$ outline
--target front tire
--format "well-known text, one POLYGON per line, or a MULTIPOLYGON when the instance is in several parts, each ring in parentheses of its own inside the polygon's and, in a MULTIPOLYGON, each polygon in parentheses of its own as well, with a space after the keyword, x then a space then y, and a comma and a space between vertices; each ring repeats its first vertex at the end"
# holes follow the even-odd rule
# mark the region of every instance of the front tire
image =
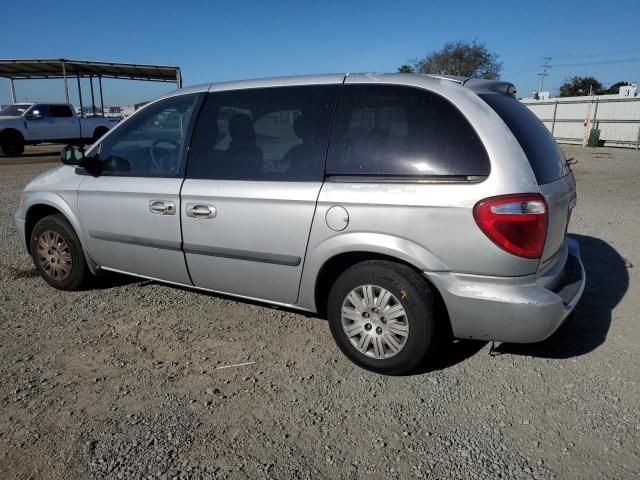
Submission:
POLYGON ((37 222, 32 232, 30 240, 30 250, 34 265, 44 280, 56 289, 72 291, 80 289, 89 274, 81 244, 74 230, 63 215, 56 214, 44 217, 37 222))
POLYGON ((436 325, 433 293, 427 281, 408 266, 398 263, 374 260, 362 262, 349 268, 338 277, 329 294, 327 313, 332 335, 342 352, 357 365, 378 373, 393 375, 407 374, 413 371, 434 353, 436 342, 436 325))

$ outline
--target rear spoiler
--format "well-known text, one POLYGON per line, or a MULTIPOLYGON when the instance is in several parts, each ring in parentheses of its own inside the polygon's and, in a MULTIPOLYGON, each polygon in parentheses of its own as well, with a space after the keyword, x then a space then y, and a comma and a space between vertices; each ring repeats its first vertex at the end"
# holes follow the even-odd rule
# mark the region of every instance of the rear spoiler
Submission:
POLYGON ((498 80, 489 80, 473 78, 470 78, 463 82, 463 85, 469 88, 477 94, 501 94, 515 97, 516 93, 516 87, 511 83, 498 80))

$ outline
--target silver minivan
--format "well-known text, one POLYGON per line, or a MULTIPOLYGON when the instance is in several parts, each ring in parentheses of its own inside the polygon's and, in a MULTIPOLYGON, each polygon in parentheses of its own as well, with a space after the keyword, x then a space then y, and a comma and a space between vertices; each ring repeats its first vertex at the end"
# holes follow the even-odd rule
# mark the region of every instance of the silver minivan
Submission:
POLYGON ((90 274, 112 271, 325 315, 339 348, 358 365, 381 373, 400 374, 414 370, 447 337, 527 343, 541 341, 553 333, 576 306, 586 283, 577 242, 565 234, 576 199, 575 180, 561 151, 543 124, 515 98, 515 88, 507 82, 412 74, 333 74, 217 83, 179 90, 152 102, 106 134, 86 152, 70 145, 61 152, 64 165, 44 173, 28 184, 15 217, 18 229, 38 271, 51 286, 65 290, 79 289, 90 274))

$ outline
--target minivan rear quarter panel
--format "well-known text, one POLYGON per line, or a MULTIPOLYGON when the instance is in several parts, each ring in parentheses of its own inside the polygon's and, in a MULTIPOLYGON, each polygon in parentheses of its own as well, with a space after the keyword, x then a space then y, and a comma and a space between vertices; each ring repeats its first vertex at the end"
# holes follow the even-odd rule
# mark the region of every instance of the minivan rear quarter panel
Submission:
MULTIPOLYGON (((358 234, 358 243, 373 250, 402 259, 425 271, 450 271, 489 276, 507 277, 531 275, 536 272, 540 260, 521 258, 500 249, 480 231, 473 217, 473 208, 479 200, 493 196, 515 193, 538 193, 540 189, 522 149, 500 117, 485 104, 476 94, 453 81, 402 74, 348 75, 344 84, 398 84, 430 90, 444 97, 460 111, 473 127, 484 145, 491 163, 490 175, 480 182, 440 183, 436 181, 395 182, 389 179, 382 181, 338 181, 328 178, 323 185, 318 200, 305 261, 299 302, 303 305, 313 304, 316 274, 327 259, 327 253, 337 254, 354 250, 353 235, 358 234), (335 205, 343 206, 348 212, 349 224, 345 230, 337 233, 329 228, 325 219, 328 210, 335 205)), ((456 142, 455 132, 451 132, 449 141, 456 142)))

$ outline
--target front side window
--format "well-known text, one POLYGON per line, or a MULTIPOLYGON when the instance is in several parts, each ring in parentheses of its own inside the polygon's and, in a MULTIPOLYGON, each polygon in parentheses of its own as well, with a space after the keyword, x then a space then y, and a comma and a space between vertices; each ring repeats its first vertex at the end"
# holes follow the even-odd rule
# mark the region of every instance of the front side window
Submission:
POLYGON ((325 156, 331 124, 331 120, 339 89, 339 85, 312 85, 304 86, 262 88, 211 93, 205 102, 195 128, 188 161, 187 178, 206 179, 272 181, 322 181, 325 156))
POLYGON ((179 175, 180 155, 191 116, 197 99, 196 94, 171 98, 155 103, 132 117, 104 140, 99 149, 98 157, 102 164, 103 173, 114 175, 139 176, 174 176, 179 175))
POLYGON ((434 93, 421 89, 396 85, 354 85, 344 85, 337 110, 327 161, 327 175, 350 176, 358 175, 383 177, 484 176, 489 174, 490 166, 487 153, 477 134, 461 113, 449 101, 434 93))
POLYGON ((26 113, 34 117, 41 118, 46 118, 51 117, 50 107, 46 104, 36 104, 26 113))

